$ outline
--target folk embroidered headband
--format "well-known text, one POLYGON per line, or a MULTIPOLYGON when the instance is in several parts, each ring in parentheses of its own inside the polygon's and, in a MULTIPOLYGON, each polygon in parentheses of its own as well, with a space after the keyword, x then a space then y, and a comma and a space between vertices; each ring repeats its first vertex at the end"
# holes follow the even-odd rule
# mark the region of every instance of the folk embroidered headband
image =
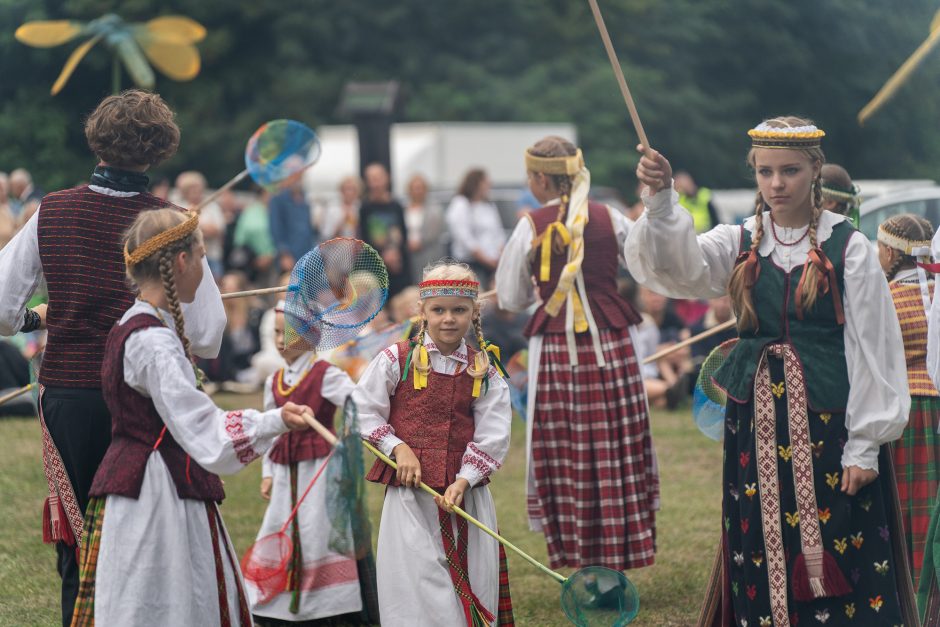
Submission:
POLYGON ((479 292, 479 283, 475 281, 457 280, 426 280, 418 284, 420 299, 424 300, 430 298, 444 296, 455 296, 476 299, 479 292))
POLYGON ((877 237, 877 241, 890 248, 898 250, 908 255, 916 257, 929 256, 931 253, 931 240, 911 240, 897 235, 890 232, 886 229, 884 224, 879 226, 877 237))
POLYGON ((189 236, 198 228, 199 220, 199 214, 195 212, 183 222, 144 241, 130 254, 125 243, 124 255, 126 266, 130 268, 142 262, 152 255, 189 236))
POLYGON ((530 171, 553 175, 563 175, 572 176, 578 173, 584 166, 582 151, 578 149, 575 155, 558 157, 541 157, 533 155, 527 149, 525 155, 525 161, 526 169, 530 171))
POLYGON ((768 148, 806 148, 817 147, 821 145, 821 138, 825 136, 825 132, 813 125, 794 127, 779 128, 770 126, 765 121, 747 132, 751 138, 753 147, 768 148))

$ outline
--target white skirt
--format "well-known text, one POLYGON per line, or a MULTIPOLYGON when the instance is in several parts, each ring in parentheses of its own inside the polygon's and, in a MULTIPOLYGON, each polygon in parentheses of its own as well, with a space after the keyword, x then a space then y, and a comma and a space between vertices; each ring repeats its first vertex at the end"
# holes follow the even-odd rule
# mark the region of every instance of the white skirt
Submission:
MULTIPOLYGON (((106 500, 95 581, 94 612, 95 623, 102 626, 115 625, 163 627, 169 625, 220 625, 219 592, 213 546, 205 501, 179 499, 175 485, 160 454, 151 454, 148 459, 139 498, 135 499, 110 494, 106 500)), ((224 526, 220 525, 218 534, 229 614, 233 625, 239 624, 238 583, 241 578, 238 559, 224 526), (229 559, 229 554, 235 561, 235 569, 229 559)))
MULTIPOLYGON (((295 520, 299 525, 303 570, 298 610, 297 614, 290 612, 291 592, 284 592, 262 606, 258 602, 258 591, 249 581, 247 591, 252 611, 255 615, 289 621, 305 621, 361 611, 362 603, 356 561, 350 557, 335 553, 328 548, 331 525, 326 506, 327 482, 325 470, 300 506, 295 520)), ((291 511, 290 466, 274 463, 271 498, 258 534, 257 539, 279 532, 291 511)), ((326 458, 298 462, 297 468, 298 499, 326 458)), ((292 526, 288 526, 285 532, 290 539, 292 526)))
MULTIPOLYGON (((379 609, 383 627, 433 627, 466 625, 465 615, 454 589, 441 538, 437 506, 430 495, 414 488, 388 487, 385 497, 379 532, 377 554, 377 570, 379 609)), ((498 609, 499 579, 499 544, 470 523, 468 539, 468 563, 471 588, 484 607, 496 616, 498 609)), ((497 525, 495 507, 491 494, 486 486, 472 488, 466 493, 463 508, 485 525, 496 531, 497 525)), ((455 531, 457 517, 451 514, 455 531)))

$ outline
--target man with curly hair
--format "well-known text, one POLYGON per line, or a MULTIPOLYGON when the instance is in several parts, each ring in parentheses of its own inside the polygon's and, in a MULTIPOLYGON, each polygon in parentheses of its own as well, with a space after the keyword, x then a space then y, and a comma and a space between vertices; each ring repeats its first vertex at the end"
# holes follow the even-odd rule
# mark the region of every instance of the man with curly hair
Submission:
MULTIPOLYGON (((126 282, 121 237, 142 210, 173 206, 147 192, 147 170, 174 155, 181 137, 172 111, 159 95, 139 90, 130 90, 105 98, 85 121, 87 143, 99 161, 89 184, 45 195, 36 213, 0 253, 0 336, 47 328, 48 338, 39 376, 44 468, 50 492, 43 511, 43 541, 56 543, 62 586, 62 625, 70 625, 78 584, 78 555, 90 485, 110 441, 111 418, 102 396, 101 364, 108 331, 133 302, 135 296, 126 282), (48 288, 49 306, 25 307, 44 275, 48 288)), ((184 308, 187 332, 195 355, 210 358, 217 356, 226 320, 220 294, 207 267, 194 302, 184 308)))

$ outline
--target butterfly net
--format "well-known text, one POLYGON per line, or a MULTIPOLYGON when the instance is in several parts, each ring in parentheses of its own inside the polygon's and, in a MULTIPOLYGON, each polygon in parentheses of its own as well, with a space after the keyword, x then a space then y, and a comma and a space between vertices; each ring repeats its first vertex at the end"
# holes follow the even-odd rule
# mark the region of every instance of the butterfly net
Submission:
POLYGON ((321 145, 315 132, 301 122, 287 119, 278 119, 267 122, 257 129, 248 142, 245 152, 246 169, 253 180, 270 191, 277 191, 281 187, 295 182, 302 173, 317 162, 321 153, 321 145))
POLYGON ((712 350, 703 363, 699 372, 693 394, 693 404, 692 411, 694 420, 701 433, 714 440, 721 441, 724 427, 725 409, 727 398, 726 393, 713 382, 712 376, 722 365, 738 339, 732 339, 724 342, 712 350))
POLYGON ((285 341, 290 347, 302 343, 321 351, 337 347, 356 337, 362 328, 378 314, 388 297, 388 272, 380 256, 371 246, 359 240, 348 238, 335 238, 319 245, 299 259, 292 272, 285 305, 285 341))
POLYGON ((580 627, 621 627, 630 623, 639 613, 639 594, 633 583, 621 572, 599 566, 590 566, 577 571, 562 584, 561 604, 566 615, 571 622, 580 627))

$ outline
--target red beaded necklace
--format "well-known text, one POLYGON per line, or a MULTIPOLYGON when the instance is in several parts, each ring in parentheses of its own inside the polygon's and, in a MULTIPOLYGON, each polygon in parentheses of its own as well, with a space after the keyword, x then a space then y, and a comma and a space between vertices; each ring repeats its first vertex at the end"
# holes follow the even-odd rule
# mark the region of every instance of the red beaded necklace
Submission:
POLYGON ((808 234, 810 229, 808 227, 806 230, 799 238, 791 242, 785 242, 780 239, 777 234, 775 227, 775 223, 772 216, 770 220, 771 225, 771 229, 772 235, 775 241, 782 246, 790 247, 796 245, 806 238, 808 234))

